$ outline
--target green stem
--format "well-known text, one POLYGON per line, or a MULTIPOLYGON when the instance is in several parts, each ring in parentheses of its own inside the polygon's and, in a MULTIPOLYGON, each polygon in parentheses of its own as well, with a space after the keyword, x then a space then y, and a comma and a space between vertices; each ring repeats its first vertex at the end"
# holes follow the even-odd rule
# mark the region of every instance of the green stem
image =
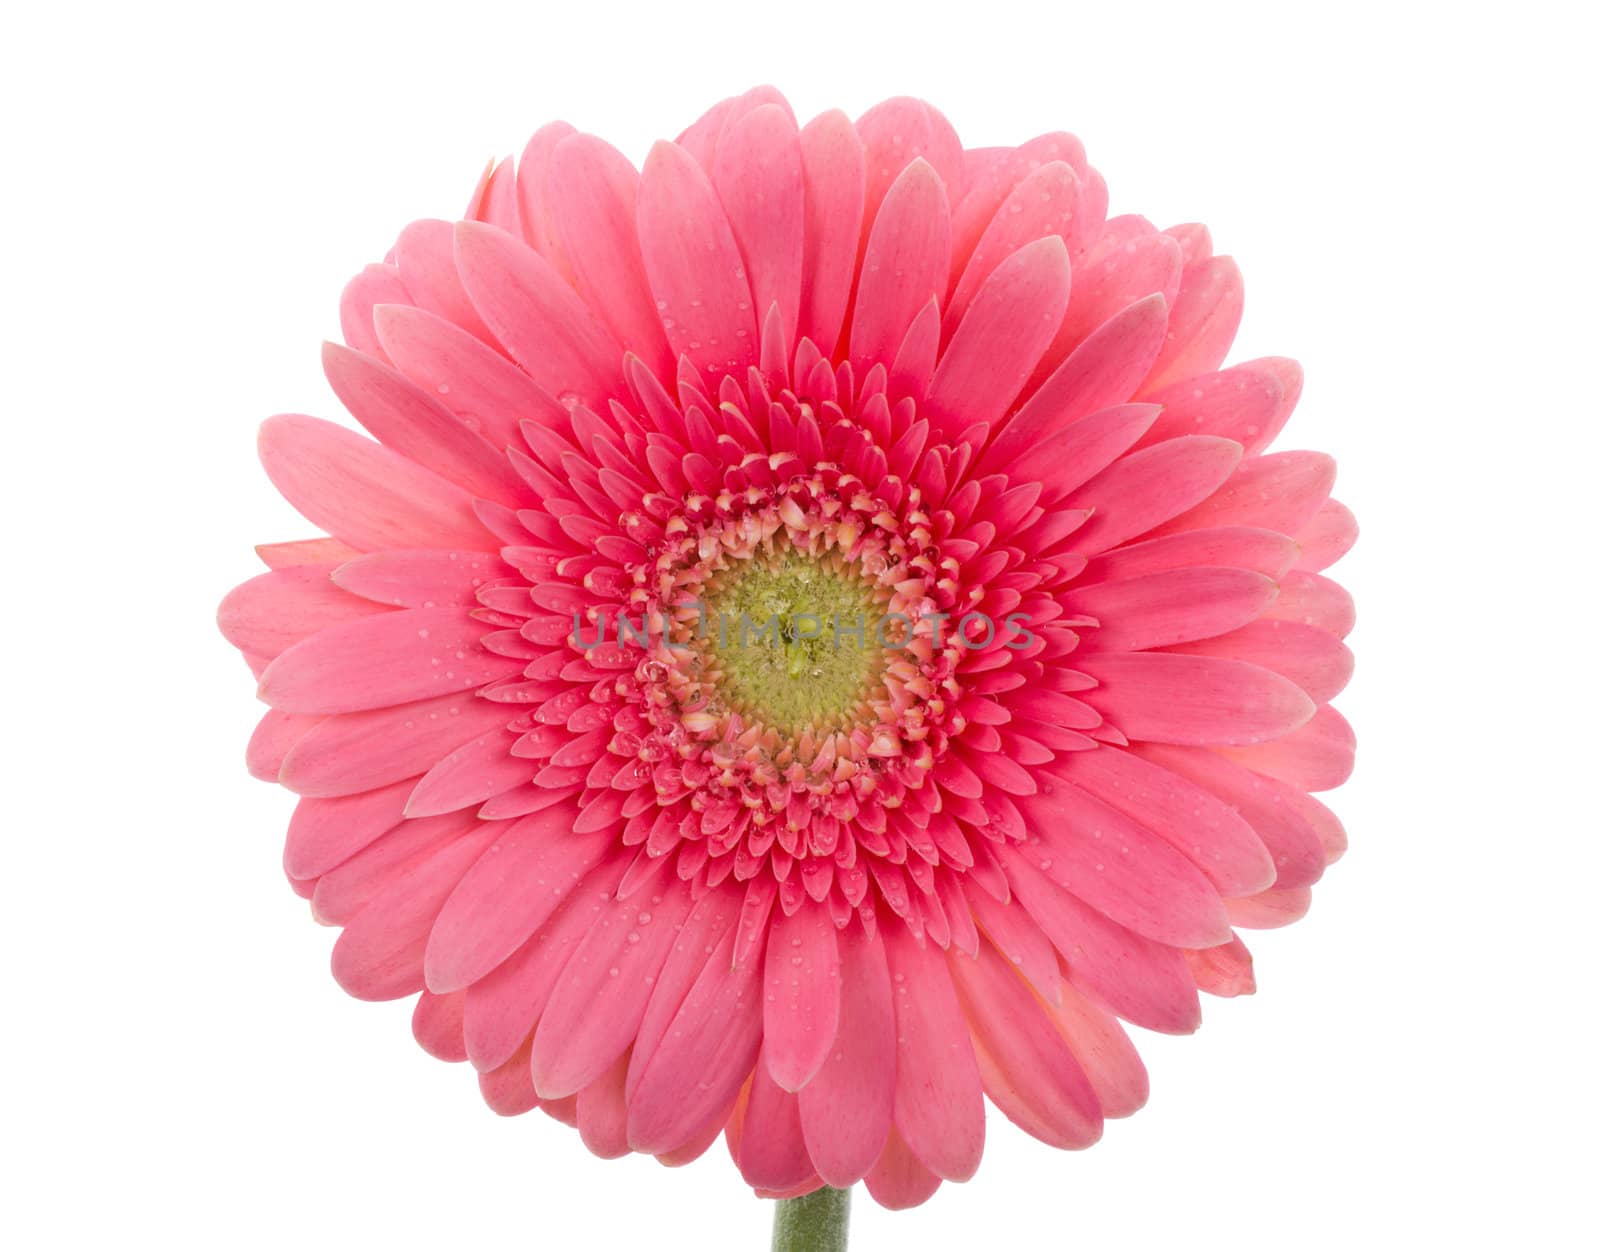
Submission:
POLYGON ((849 1190, 823 1187, 807 1195, 777 1202, 773 1225, 772 1252, 846 1252, 851 1195, 849 1190))

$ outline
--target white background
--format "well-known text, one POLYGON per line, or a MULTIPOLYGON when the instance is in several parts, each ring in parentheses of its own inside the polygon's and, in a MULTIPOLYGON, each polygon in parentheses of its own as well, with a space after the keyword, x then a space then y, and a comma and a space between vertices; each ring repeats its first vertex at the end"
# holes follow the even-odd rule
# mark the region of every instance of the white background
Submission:
POLYGON ((1365 537, 1337 573, 1357 592, 1359 673, 1342 703, 1363 741, 1357 778, 1333 798, 1353 840, 1302 924, 1253 939, 1261 994, 1208 1007, 1195 1038, 1140 1037, 1153 1077, 1151 1104, 1085 1154, 1055 1154, 994 1116, 980 1175, 911 1213, 885 1214, 857 1195, 856 1248, 1593 1247, 1595 943, 1596 221, 1593 45, 1573 5, 1005 5, 794 4, 488 7, 438 0, 433 5, 31 6, 4 19, 3 459, 5 526, 4 1106, 5 1242, 27 1248, 760 1249, 771 1207, 746 1193, 720 1145, 689 1169, 596 1160, 541 1114, 503 1122, 481 1107, 470 1072, 428 1059, 408 1037, 409 1006, 348 1000, 325 969, 334 933, 314 926, 278 871, 289 797, 245 777, 242 748, 257 712, 246 671, 211 626, 220 594, 256 569, 249 545, 308 534, 254 466, 254 424, 276 410, 337 413, 318 366, 318 341, 337 335, 338 289, 411 218, 458 214, 483 163, 557 116, 609 138, 636 159, 719 97, 772 80, 804 116, 909 92, 935 102, 972 146, 1071 128, 1112 186, 1112 207, 1168 224, 1200 218, 1244 267, 1249 298, 1235 359, 1281 352, 1306 364, 1307 394, 1282 444, 1332 450, 1365 537))

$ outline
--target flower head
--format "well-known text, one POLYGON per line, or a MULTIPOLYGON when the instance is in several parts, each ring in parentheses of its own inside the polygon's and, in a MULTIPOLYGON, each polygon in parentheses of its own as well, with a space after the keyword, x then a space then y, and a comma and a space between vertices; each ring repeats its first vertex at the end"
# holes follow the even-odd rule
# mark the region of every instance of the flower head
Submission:
POLYGON ((603 141, 554 124, 485 176, 462 222, 419 221, 345 290, 343 345, 324 351, 333 389, 373 439, 310 417, 272 418, 260 439, 272 482, 327 537, 261 548, 269 569, 225 600, 220 624, 256 669, 268 711, 249 748, 251 769, 298 792, 284 867, 319 919, 344 928, 332 960, 340 984, 363 999, 417 995, 416 1038, 434 1055, 475 1065, 489 1106, 506 1115, 539 1108, 576 1127, 594 1152, 691 1160, 723 1133, 748 1183, 772 1196, 865 1180, 883 1204, 911 1205, 978 1167, 987 1098, 1045 1143, 1077 1149, 1145 1100, 1146 1075, 1118 1020, 1179 1034, 1199 1024, 1198 990, 1229 996, 1254 989, 1249 955, 1233 929, 1294 921, 1345 836, 1313 793, 1345 779, 1353 740, 1329 702, 1349 676, 1350 599, 1321 573, 1355 538, 1323 454, 1266 451, 1299 397, 1299 368, 1276 357, 1220 369, 1241 315, 1240 274, 1197 225, 1160 231, 1139 216, 1106 217, 1106 188, 1070 135, 968 151, 931 106, 891 99, 853 123, 832 111, 800 128, 780 95, 763 88, 720 104, 636 170, 603 141))

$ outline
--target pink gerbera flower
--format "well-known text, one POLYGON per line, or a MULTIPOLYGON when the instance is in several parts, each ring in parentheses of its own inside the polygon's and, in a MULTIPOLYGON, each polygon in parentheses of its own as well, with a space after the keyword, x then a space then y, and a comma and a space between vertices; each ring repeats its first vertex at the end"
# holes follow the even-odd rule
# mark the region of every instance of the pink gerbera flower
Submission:
POLYGON ((908 98, 798 126, 782 96, 761 88, 720 104, 636 169, 605 142, 556 123, 486 175, 461 222, 418 221, 344 293, 344 345, 324 350, 332 387, 373 440, 313 417, 277 416, 262 428, 261 456, 274 485, 327 537, 260 548, 269 570, 228 595, 220 625, 258 673, 268 711, 249 748, 251 770, 298 793, 284 865, 319 920, 339 927, 334 976, 358 998, 416 996, 415 1036, 435 1056, 472 1063, 496 1112, 547 1111, 605 1157, 638 1150, 679 1164, 724 1135, 743 1177, 762 1194, 788 1196, 862 1180, 884 1205, 913 1205, 979 1166, 985 1099, 1045 1143, 1081 1149, 1146 1099, 1146 1075, 1118 1020, 1177 1034, 1199 1025, 1198 990, 1229 996, 1254 989, 1249 954, 1233 930, 1296 920, 1345 834, 1314 793, 1345 780, 1354 742, 1330 702, 1350 675, 1351 599, 1321 573, 1356 536, 1322 453, 1267 451, 1300 396, 1298 366, 1276 357, 1220 369, 1241 316, 1241 277, 1201 228, 1106 216, 1107 188, 1069 134, 967 151, 939 112, 908 98))

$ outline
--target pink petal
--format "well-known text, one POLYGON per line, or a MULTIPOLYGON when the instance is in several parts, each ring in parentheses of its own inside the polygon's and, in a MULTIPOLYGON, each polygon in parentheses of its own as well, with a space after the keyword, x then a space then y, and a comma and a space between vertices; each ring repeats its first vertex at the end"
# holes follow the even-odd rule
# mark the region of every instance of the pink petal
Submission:
POLYGON ((427 949, 427 985, 440 994, 475 984, 513 954, 551 918, 615 845, 602 834, 576 835, 571 831, 576 814, 570 801, 509 823, 494 823, 496 837, 477 865, 464 875, 440 913, 427 949))
POLYGON ((1255 621, 1277 593, 1272 580, 1248 570, 1223 567, 1193 566, 1127 579, 1074 588, 1062 599, 1069 612, 1097 618, 1102 624, 1085 632, 1085 646, 1091 650, 1136 651, 1220 635, 1255 621))
POLYGON ((463 222, 456 227, 456 256, 463 283, 484 322, 538 386, 565 404, 569 397, 601 411, 612 396, 624 394, 621 376, 622 349, 595 315, 542 256, 501 230, 481 223, 463 222))
POLYGON ((386 304, 375 311, 375 325, 386 352, 399 371, 451 411, 464 424, 477 431, 497 449, 525 446, 518 424, 531 419, 546 427, 567 424, 567 412, 513 363, 462 330, 422 310, 386 304))
POLYGON ((800 1187, 815 1175, 802 1132, 799 1101, 796 1095, 780 1087, 770 1076, 770 1060, 763 1051, 752 1080, 736 1158, 746 1184, 764 1191, 779 1193, 800 1187))
POLYGON ((501 452, 403 376, 373 358, 329 342, 323 347, 323 368, 332 389, 352 415, 386 447, 448 479, 472 494, 506 504, 518 504, 526 491, 501 452))
POLYGON ((1002 904, 981 891, 968 892, 968 900, 976 922, 985 938, 1002 953, 1046 1001, 1059 1002, 1062 984, 1057 956, 1049 939, 1016 900, 1002 904))
POLYGON ((1118 924, 1155 941, 1181 947, 1204 947, 1227 940, 1228 927, 1220 896, 1198 869, 1164 840, 1145 829, 1127 815, 1064 780, 1042 781, 1039 794, 1015 799, 1033 838, 1027 849, 1047 876, 1118 924))
POLYGON ((371 901, 412 870, 462 836, 477 830, 481 824, 456 814, 446 817, 403 821, 315 880, 310 898, 313 917, 322 924, 344 926, 371 901))
POLYGON ((629 1152, 626 1136, 627 1108, 623 1090, 628 1058, 625 1051, 608 1070, 583 1088, 577 1099, 577 1126, 585 1146, 601 1159, 618 1159, 629 1152))
POLYGON ((517 172, 514 160, 508 156, 494 165, 485 181, 482 196, 465 212, 467 218, 490 224, 519 239, 524 238, 517 192, 517 172))
POLYGON ((1353 600, 1349 593, 1337 583, 1321 575, 1292 571, 1281 578, 1279 596, 1264 616, 1270 619, 1298 623, 1323 629, 1341 639, 1348 634, 1355 624, 1355 612, 1353 600))
POLYGON ((550 177, 545 197, 553 233, 570 265, 579 295, 606 320, 615 338, 659 376, 670 375, 673 360, 644 271, 636 214, 640 176, 619 151, 592 135, 574 135, 560 141, 550 157, 550 177))
POLYGON ((1235 809, 1247 821, 1270 854, 1275 870, 1274 887, 1287 888, 1313 884, 1322 874, 1327 857, 1319 832, 1308 816, 1303 793, 1255 773, 1212 750, 1139 743, 1131 749, 1136 755, 1192 782, 1235 809))
POLYGON ((535 132, 524 149, 516 168, 516 190, 522 235, 534 250, 546 259, 563 278, 571 279, 572 270, 564 253, 554 219, 551 200, 556 188, 552 168, 555 152, 563 142, 577 133, 569 123, 558 121, 547 124, 535 132))
POLYGON ((346 795, 418 776, 466 742, 507 721, 506 707, 469 696, 448 695, 401 706, 327 717, 307 732, 284 758, 280 780, 288 788, 303 795, 320 796, 346 795))
POLYGON ((1336 636, 1317 627, 1290 621, 1262 620, 1213 638, 1179 644, 1169 650, 1190 655, 1221 657, 1245 661, 1273 671, 1290 680, 1319 705, 1333 699, 1346 685, 1353 671, 1353 654, 1336 636))
POLYGON ((893 982, 898 1043, 893 1122, 910 1149, 923 1164, 942 1178, 963 1182, 975 1173, 983 1151, 984 1115, 981 1085, 971 1042, 944 954, 932 945, 922 947, 901 924, 888 924, 882 928, 893 982))
POLYGON ((259 696, 273 706, 299 712, 349 713, 397 705, 453 693, 464 693, 521 671, 522 661, 490 653, 481 646, 482 626, 460 608, 450 606, 431 609, 397 610, 331 626, 287 650, 268 667, 261 680, 259 696))
POLYGON ((1018 448, 1008 462, 1002 463, 1005 453, 980 458, 981 470, 1007 470, 1025 465, 1028 474, 1037 477, 1046 487, 1040 503, 1050 506, 1110 465, 1132 445, 1158 414, 1153 405, 1119 405, 1087 415, 1023 448, 1018 448))
POLYGON ((430 816, 474 807, 528 782, 536 770, 528 761, 511 755, 510 750, 518 735, 503 729, 496 729, 467 743, 439 761, 414 787, 406 804, 406 815, 410 817, 430 816))
POLYGON ((402 281, 396 268, 390 265, 369 265, 344 288, 340 303, 341 331, 347 343, 357 350, 380 356, 382 351, 373 327, 373 309, 380 304, 412 304, 412 297, 402 281))
POLYGON ((1177 296, 1181 272, 1181 249, 1170 237, 1152 232, 1134 237, 1121 236, 1105 244, 1097 244, 1075 269, 1073 299, 1043 365, 1053 368, 1118 311, 1158 293, 1169 309, 1177 296))
POLYGON ((1159 296, 1151 296, 1123 310, 1083 342, 1054 372, 998 434, 984 456, 984 464, 1000 467, 1010 464, 1030 453, 1041 440, 1084 416, 1126 402, 1161 345, 1166 325, 1166 305, 1159 296))
POLYGON ((1070 276, 1066 247, 1057 236, 1048 236, 1019 249, 998 266, 978 292, 966 317, 962 320, 933 377, 926 404, 930 414, 969 427, 996 422, 1009 407, 1053 333, 1067 304, 1070 276))
POLYGON ((629 1142, 636 1152, 668 1152, 684 1143, 718 1110, 729 1106, 753 1067, 759 1049, 761 1032, 761 998, 754 963, 736 968, 731 963, 734 934, 730 929, 707 961, 637 1079, 630 1072, 629 1142))
POLYGON ((1187 963, 1178 949, 1143 938, 1113 922, 1046 877, 1028 858, 1009 848, 998 852, 1018 898, 1066 961, 1068 980, 1116 1015, 1136 1025, 1165 1033, 1186 1034, 1198 1028, 1200 1017, 1198 998, 1187 963))
MULTIPOLYGON (((1040 166, 1020 181, 997 211, 973 251, 952 292, 946 322, 948 327, 958 327, 980 289, 1003 262, 1030 244, 1048 238, 1069 239, 1081 196, 1078 176, 1071 166, 1058 160, 1040 166)), ((1059 314, 1039 347, 1040 354, 1052 340, 1060 323, 1059 314)))
POLYGON ((333 569, 332 582, 343 590, 378 604, 417 609, 448 605, 476 607, 476 592, 484 583, 509 576, 511 568, 490 553, 479 551, 454 551, 394 549, 360 556, 333 569))
POLYGON ((682 148, 663 142, 654 145, 644 166, 638 202, 639 240, 651 291, 671 349, 707 371, 739 377, 756 360, 758 315, 735 237, 707 176, 682 148))
POLYGON ((1312 894, 1308 887, 1272 889, 1246 899, 1229 901, 1228 905, 1231 918, 1236 926, 1251 929, 1273 929, 1291 924, 1305 916, 1311 904, 1312 894))
POLYGON ((360 551, 392 547, 484 548, 496 545, 474 515, 470 496, 462 489, 392 451, 332 423, 301 416, 279 416, 262 424, 258 453, 270 479, 289 502, 307 519, 360 551))
POLYGON ((864 148, 867 179, 863 220, 863 245, 902 173, 919 160, 927 165, 950 194, 959 191, 964 160, 960 140, 946 118, 926 102, 908 97, 895 97, 878 104, 857 119, 855 126, 864 148))
POLYGON ((305 564, 320 564, 336 566, 359 555, 357 550, 337 540, 328 538, 315 539, 256 545, 255 550, 259 558, 272 570, 282 569, 305 564))
POLYGON ((806 1143, 817 1173, 831 1186, 846 1187, 864 1177, 882 1151, 891 1130, 894 1098, 895 1034, 894 1010, 886 955, 880 937, 853 925, 839 934, 840 966, 840 1004, 838 1033, 828 1056, 812 1080, 800 1090, 798 1100, 806 1143))
POLYGON ((940 1177, 929 1170, 915 1157, 898 1134, 892 1131, 881 1155, 865 1179, 869 1194, 883 1207, 892 1210, 901 1210, 917 1206, 929 1199, 942 1183, 940 1177))
POLYGON ((634 1040, 655 981, 691 905, 689 886, 673 877, 612 901, 574 953, 555 986, 535 1034, 532 1061, 535 1088, 545 1100, 576 1092, 602 1075, 634 1040))
POLYGON ((284 713, 276 710, 269 710, 260 720, 247 745, 246 763, 251 776, 266 781, 277 781, 285 758, 299 740, 322 720, 321 716, 284 713))
POLYGON ((1301 572, 1316 573, 1333 564, 1352 547, 1358 535, 1357 523, 1349 509, 1338 501, 1329 499, 1295 536, 1303 552, 1295 567, 1301 572))
POLYGON ((303 563, 253 577, 230 592, 219 605, 217 620, 222 635, 238 649, 272 659, 293 645, 326 628, 383 612, 379 607, 341 590, 330 577, 332 566, 303 563))
POLYGON ((461 1005, 465 998, 459 991, 451 996, 437 996, 425 990, 416 1000, 416 1009, 411 1010, 411 1035, 428 1055, 455 1065, 467 1059, 467 1048, 461 1038, 461 1005))
POLYGON ((499 1067, 479 1075, 480 1092, 489 1108, 498 1115, 508 1117, 521 1115, 539 1107, 539 1100, 531 1082, 526 1043, 520 1052, 507 1060, 499 1067))
MULTIPOLYGON (((1065 983, 1061 1004, 1045 1008, 1081 1066, 1105 1117, 1114 1118, 1129 1116, 1145 1104, 1149 1093, 1148 1075, 1136 1049, 1115 1017, 1098 1006, 1070 984, 1065 983)), ((1219 951, 1214 948, 1204 950, 1203 955, 1219 951)))
MULTIPOLYGON (((1149 443, 1186 434, 1209 434, 1229 438, 1245 447, 1247 456, 1268 444, 1288 417, 1284 371, 1271 365, 1248 363, 1221 371, 1185 379, 1144 396, 1149 402, 1163 405, 1163 414, 1144 439, 1149 443)), ((1298 380, 1298 367, 1292 362, 1282 363, 1296 371, 1294 377, 1298 380)))
MULTIPOLYGON (((480 1070, 495 1069, 528 1041, 560 974, 611 898, 631 858, 622 854, 603 861, 568 891, 552 916, 513 954, 467 987, 464 1020, 465 1040, 471 1062, 480 1070)), ((448 900, 434 932, 454 909, 448 900)), ((531 1065, 524 1050, 523 1066, 531 1065)), ((452 898, 463 893, 459 885, 452 898)))
POLYGON ((1176 381, 1215 370, 1224 360, 1242 318, 1243 286, 1239 269, 1231 257, 1213 257, 1185 269, 1171 313, 1166 344, 1144 382, 1140 398, 1176 381))
POLYGON ((1248 895, 1272 885, 1276 871, 1270 853, 1245 818, 1202 786, 1111 745, 1102 745, 1094 751, 1068 753, 1056 763, 1062 774, 1088 793, 1124 813, 1146 829, 1164 839, 1205 873, 1223 896, 1248 895))
POLYGON ((334 948, 331 967, 342 988, 357 998, 375 1000, 399 998, 423 990, 422 959, 430 927, 451 890, 494 835, 493 827, 486 825, 452 841, 388 885, 348 924, 334 948))
POLYGON ((419 997, 413 1013, 412 1024, 413 1034, 420 1046, 437 1059, 459 1064, 467 1059, 462 1034, 462 1015, 464 996, 460 993, 440 997, 424 991, 419 997))
POLYGON ((289 823, 284 856, 285 871, 292 877, 304 879, 321 877, 403 821, 405 800, 412 785, 409 779, 386 787, 347 796, 328 798, 306 798, 299 801, 289 823))
MULTIPOLYGON (((629 1100, 649 1062, 712 956, 739 920, 747 890, 741 885, 729 883, 702 896, 686 919, 670 956, 660 973, 637 1034, 627 1082, 629 1100)), ((758 961, 765 936, 765 916, 752 954, 758 961)), ((737 960, 735 947, 735 964, 740 967, 750 964, 749 960, 737 960)))
POLYGON ((831 358, 838 341, 855 274, 856 259, 861 237, 865 190, 864 147, 844 113, 834 110, 818 116, 799 133, 805 183, 805 233, 800 316, 795 338, 810 338, 824 355, 831 358))
POLYGON ((1316 710, 1314 703, 1293 683, 1263 668, 1238 661, 1163 653, 1094 653, 1076 660, 1076 666, 1101 684, 1083 697, 1129 738, 1180 744, 1246 744, 1283 737, 1308 721, 1316 710))
POLYGON ((1174 439, 1124 457, 1066 499, 1068 508, 1095 510, 1095 514, 1074 539, 1074 550, 1091 556, 1142 535, 1205 498, 1225 482, 1239 462, 1242 449, 1234 442, 1204 435, 1174 439))
POLYGON ((1353 771, 1355 741, 1349 723, 1329 705, 1318 708, 1314 717, 1293 732, 1271 742, 1226 749, 1226 755, 1251 769, 1305 791, 1328 790, 1343 784, 1353 771))
MULTIPOLYGON (((1245 527, 1221 527, 1181 532, 1100 553, 1086 567, 1079 581, 1086 584, 1137 577, 1195 566, 1226 566, 1255 571, 1270 579, 1281 580, 1298 555, 1294 541, 1275 532, 1245 527)), ((1270 615, 1277 602, 1267 610, 1270 615)))
POLYGON ((694 160, 704 168, 709 168, 713 162, 716 144, 728 117, 738 102, 736 98, 720 100, 677 137, 676 143, 692 156, 694 160))
POLYGON ((832 1048, 838 1027, 840 1008, 840 965, 836 932, 830 915, 821 905, 806 901, 791 915, 778 914, 773 921, 765 958, 764 1057, 774 1080, 786 1091, 799 1091, 818 1072, 832 1048))
POLYGON ((1088 174, 1088 167, 1083 146, 1075 137, 1064 132, 1052 132, 1029 140, 1015 148, 967 149, 964 154, 963 191, 955 202, 952 213, 955 267, 963 270, 983 234, 991 225, 996 213, 1021 181, 1038 168, 1056 162, 1065 162, 1081 179, 1088 174))
MULTIPOLYGON (((485 343, 494 344, 493 337, 478 316, 461 284, 454 257, 454 225, 438 218, 411 222, 401 233, 395 247, 395 258, 402 279, 416 306, 452 323, 485 343)), ((373 321, 376 330, 377 311, 375 307, 373 321)))
POLYGON ((762 317, 775 304, 785 328, 798 326, 805 227, 805 193, 800 135, 790 113, 777 105, 767 104, 750 111, 726 129, 719 140, 711 178, 741 252, 756 313, 762 317))
POLYGON ((986 1093, 1009 1119, 1039 1140, 1059 1148, 1082 1149, 1100 1139, 1103 1118, 1092 1087, 1064 1039, 1026 985, 991 946, 984 945, 975 960, 953 956, 948 962, 968 1020, 971 1024, 986 1093))
POLYGON ((863 255, 850 336, 850 358, 862 372, 876 362, 891 359, 913 321, 929 300, 943 295, 950 264, 950 223, 945 187, 931 165, 920 159, 911 162, 890 188, 868 236, 863 255))
POLYGON ((1335 468, 1332 458, 1317 452, 1282 452, 1244 460, 1230 478, 1200 504, 1165 524, 1160 533, 1226 526, 1244 526, 1270 530, 1294 537, 1309 523, 1326 500, 1334 482, 1335 468))
POLYGON ((1254 993, 1256 986, 1251 955, 1241 940, 1237 936, 1228 944, 1200 951, 1186 953, 1200 990, 1219 997, 1230 998, 1254 993))

